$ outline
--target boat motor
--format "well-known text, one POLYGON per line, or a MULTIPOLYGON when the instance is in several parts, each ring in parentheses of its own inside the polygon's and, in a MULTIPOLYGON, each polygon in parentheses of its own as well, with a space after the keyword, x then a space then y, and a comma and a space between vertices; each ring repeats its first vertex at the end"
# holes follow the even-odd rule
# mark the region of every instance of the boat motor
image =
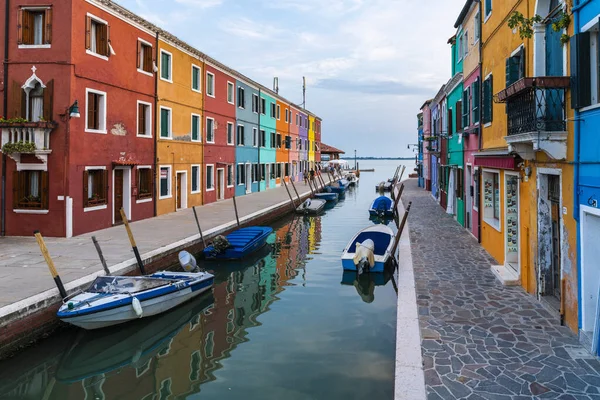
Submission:
POLYGON ((185 272, 198 272, 197 262, 196 261, 195 257, 188 252, 184 250, 178 254, 178 256, 180 264, 185 272))
POLYGON ((355 266, 356 264, 357 271, 359 275, 364 271, 368 271, 375 265, 374 256, 374 251, 375 245, 372 239, 368 239, 361 243, 356 243, 356 248, 355 255, 353 259, 355 266))

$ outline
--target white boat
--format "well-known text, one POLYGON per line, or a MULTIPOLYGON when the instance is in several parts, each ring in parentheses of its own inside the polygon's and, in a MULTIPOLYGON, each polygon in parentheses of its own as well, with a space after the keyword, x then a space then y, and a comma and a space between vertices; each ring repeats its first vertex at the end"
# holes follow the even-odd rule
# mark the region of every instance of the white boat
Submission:
POLYGON ((324 208, 326 204, 326 200, 318 199, 306 199, 301 205, 296 208, 296 212, 300 214, 317 214, 321 212, 324 208))
POLYGON ((163 271, 147 276, 102 276, 97 278, 87 290, 63 299, 65 300, 56 315, 63 321, 85 329, 96 329, 119 324, 144 317, 156 315, 167 311, 211 289, 214 281, 214 276, 206 272, 173 272, 163 271))
POLYGON ((344 250, 342 256, 342 265, 344 270, 355 271, 361 272, 362 269, 366 269, 372 272, 384 272, 385 267, 392 259, 392 249, 394 241, 394 233, 390 227, 379 224, 364 229, 358 232, 350 241, 344 250))

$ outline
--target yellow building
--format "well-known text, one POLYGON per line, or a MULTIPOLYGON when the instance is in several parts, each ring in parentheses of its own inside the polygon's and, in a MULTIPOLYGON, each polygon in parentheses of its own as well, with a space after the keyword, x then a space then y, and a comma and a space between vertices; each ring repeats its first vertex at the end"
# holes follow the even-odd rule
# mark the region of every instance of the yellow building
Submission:
POLYGON ((315 169, 315 116, 309 113, 308 114, 309 121, 308 132, 308 149, 309 149, 308 153, 309 169, 315 169))
POLYGON ((186 44, 167 34, 162 34, 160 38, 157 64, 158 70, 156 126, 157 154, 157 175, 156 182, 158 186, 157 215, 163 214, 203 204, 202 180, 203 162, 202 124, 203 118, 203 94, 202 77, 205 70, 201 54, 186 44))
POLYGON ((576 225, 571 213, 573 205, 573 167, 567 162, 573 159, 572 111, 569 106, 568 45, 563 47, 560 37, 564 32, 554 32, 550 25, 562 16, 562 7, 552 0, 506 2, 489 0, 482 3, 482 124, 482 148, 475 156, 475 164, 482 170, 480 207, 481 223, 481 243, 499 264, 491 268, 505 284, 519 284, 542 301, 573 330, 577 331, 578 321, 577 310, 576 225), (515 12, 521 12, 526 19, 539 14, 543 21, 533 25, 533 35, 521 38, 519 29, 509 29, 508 19, 515 12))

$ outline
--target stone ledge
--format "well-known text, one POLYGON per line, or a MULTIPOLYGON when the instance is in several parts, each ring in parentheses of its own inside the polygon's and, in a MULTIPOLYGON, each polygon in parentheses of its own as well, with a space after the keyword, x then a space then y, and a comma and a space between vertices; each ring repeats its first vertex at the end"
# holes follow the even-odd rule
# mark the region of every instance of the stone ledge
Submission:
POLYGON ((516 286, 520 285, 520 277, 510 268, 503 265, 492 265, 491 269, 496 278, 505 286, 516 286))

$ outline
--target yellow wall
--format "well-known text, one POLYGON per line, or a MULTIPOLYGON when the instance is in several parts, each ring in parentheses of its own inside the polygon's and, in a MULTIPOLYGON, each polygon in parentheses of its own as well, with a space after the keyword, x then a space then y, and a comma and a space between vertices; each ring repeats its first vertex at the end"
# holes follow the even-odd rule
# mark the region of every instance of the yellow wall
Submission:
POLYGON ((309 120, 309 128, 308 132, 309 148, 308 160, 313 163, 315 160, 314 141, 315 143, 315 129, 314 131, 315 117, 310 115, 308 116, 309 120))
MULTIPOLYGON (((170 165, 172 174, 172 197, 167 199, 157 199, 158 203, 157 211, 158 215, 176 211, 175 180, 177 171, 187 171, 187 207, 202 205, 202 192, 195 194, 191 194, 192 177, 191 172, 191 165, 201 165, 200 190, 204 189, 203 184, 204 175, 202 142, 191 142, 191 113, 200 115, 200 136, 203 140, 204 119, 203 114, 203 94, 192 90, 192 64, 201 68, 200 75, 200 90, 204 91, 204 83, 205 69, 203 63, 197 58, 163 41, 159 41, 159 50, 164 49, 172 54, 172 83, 158 79, 158 111, 155 119, 158 144, 157 149, 157 168, 163 165, 170 165), (172 108, 172 140, 160 139, 160 106, 172 108)), ((156 184, 160 193, 160 172, 157 170, 157 180, 156 184)), ((157 63, 160 69, 160 57, 157 63)))
POLYGON ((479 41, 475 42, 475 17, 479 12, 479 3, 474 3, 464 20, 463 29, 468 31, 469 39, 468 53, 463 60, 463 75, 466 79, 471 72, 477 68, 479 64, 479 41))

